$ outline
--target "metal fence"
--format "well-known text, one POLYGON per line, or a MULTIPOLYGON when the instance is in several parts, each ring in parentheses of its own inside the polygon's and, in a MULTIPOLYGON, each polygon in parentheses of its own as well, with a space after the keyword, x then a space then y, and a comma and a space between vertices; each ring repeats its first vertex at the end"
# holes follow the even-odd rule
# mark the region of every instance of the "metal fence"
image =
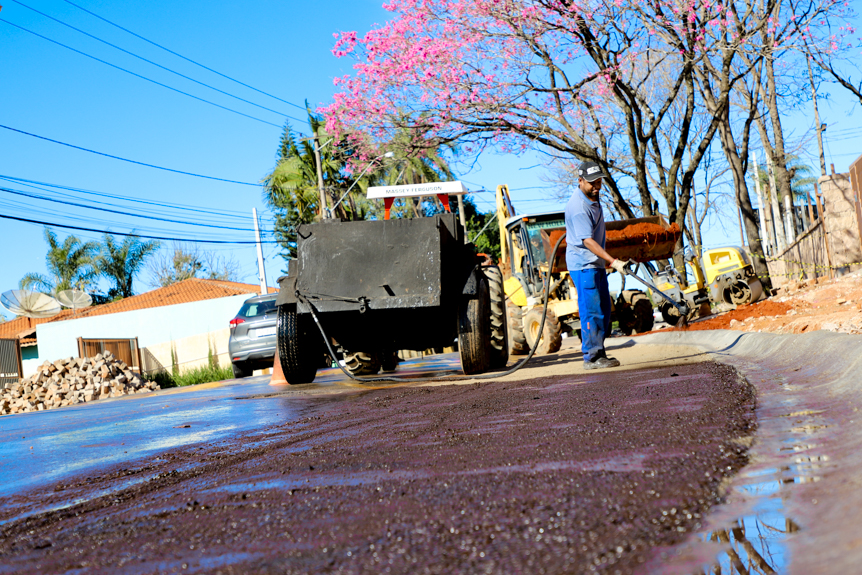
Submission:
POLYGON ((5 387, 10 384, 17 382, 19 378, 23 377, 20 344, 18 339, 0 339, 0 388, 5 387))
POLYGON ((130 368, 139 372, 141 371, 141 355, 137 338, 92 339, 86 339, 78 337, 78 349, 79 357, 93 357, 98 354, 102 354, 107 351, 111 352, 115 358, 125 362, 130 368))

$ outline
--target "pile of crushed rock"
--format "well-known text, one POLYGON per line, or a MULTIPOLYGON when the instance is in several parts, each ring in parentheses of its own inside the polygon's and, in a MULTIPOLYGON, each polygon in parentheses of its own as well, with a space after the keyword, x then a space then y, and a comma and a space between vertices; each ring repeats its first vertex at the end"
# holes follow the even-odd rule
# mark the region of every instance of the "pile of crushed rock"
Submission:
POLYGON ((143 380, 138 373, 132 371, 126 363, 117 359, 109 351, 91 358, 68 358, 42 364, 34 375, 14 383, 0 391, 0 415, 20 413, 50 409, 103 399, 138 393, 147 393, 160 389, 159 385, 154 382, 143 380))

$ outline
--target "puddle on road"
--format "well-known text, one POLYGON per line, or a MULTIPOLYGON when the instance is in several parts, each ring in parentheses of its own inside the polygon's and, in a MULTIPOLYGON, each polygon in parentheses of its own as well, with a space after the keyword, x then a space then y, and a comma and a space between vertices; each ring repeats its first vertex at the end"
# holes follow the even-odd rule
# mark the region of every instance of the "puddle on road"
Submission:
MULTIPOLYGON (((723 528, 700 534, 699 539, 704 542, 719 544, 724 548, 712 564, 704 564, 693 575, 712 574, 716 575, 781 574, 788 572, 791 558, 786 540, 801 529, 785 512, 784 499, 790 496, 789 489, 798 484, 819 482, 829 466, 833 465, 829 456, 812 453, 819 446, 814 443, 799 443, 797 438, 781 440, 777 451, 788 464, 779 466, 756 468, 742 472, 733 485, 732 490, 752 503, 748 512, 723 528)), ((786 433, 794 433, 796 428, 787 428, 786 433)), ((824 426, 810 426, 814 432, 824 426)))

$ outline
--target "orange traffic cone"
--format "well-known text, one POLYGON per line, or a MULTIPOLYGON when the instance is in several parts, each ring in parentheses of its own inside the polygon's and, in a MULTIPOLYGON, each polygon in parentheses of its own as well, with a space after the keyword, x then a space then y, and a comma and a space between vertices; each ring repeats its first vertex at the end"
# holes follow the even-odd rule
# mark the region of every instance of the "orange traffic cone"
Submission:
POLYGON ((274 362, 271 379, 269 385, 284 385, 288 384, 283 373, 282 367, 277 346, 276 349, 276 353, 274 358, 274 362))

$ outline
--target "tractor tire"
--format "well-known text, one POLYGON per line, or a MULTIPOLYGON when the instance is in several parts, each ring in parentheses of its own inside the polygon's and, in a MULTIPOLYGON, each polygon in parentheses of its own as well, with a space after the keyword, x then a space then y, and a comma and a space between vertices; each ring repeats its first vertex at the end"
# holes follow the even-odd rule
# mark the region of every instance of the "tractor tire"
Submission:
POLYGON ((509 355, 526 355, 529 351, 523 326, 523 313, 520 307, 513 303, 508 302, 506 306, 508 337, 508 343, 509 355))
POLYGON ((464 374, 469 375, 484 373, 490 369, 492 357, 491 334, 491 311, 488 281, 484 280, 479 283, 476 297, 469 299, 464 298, 459 308, 458 339, 461 363, 464 374))
POLYGON ((508 361, 509 351, 506 302, 506 298, 503 286, 503 276, 498 266, 489 266, 482 269, 489 283, 490 313, 491 335, 491 361, 490 365, 491 369, 505 367, 508 361))
POLYGON ((377 354, 370 354, 362 352, 354 352, 344 351, 345 368, 354 376, 371 375, 375 375, 381 370, 381 362, 377 354))
POLYGON ((619 330, 623 335, 628 336, 635 330, 636 321, 636 317, 632 306, 628 304, 621 298, 615 302, 617 311, 616 318, 619 330))
POLYGON ((634 323, 633 328, 636 333, 645 333, 651 331, 654 326, 654 315, 652 303, 646 295, 635 295, 633 298, 632 309, 634 317, 634 323))
POLYGON ((277 343, 279 356, 283 373, 286 380, 291 385, 311 383, 315 378, 319 361, 320 353, 319 346, 315 345, 320 338, 314 331, 311 316, 307 314, 301 315, 296 312, 295 306, 282 305, 278 307, 277 324, 277 343))
POLYGON ((398 363, 401 361, 396 352, 385 352, 380 354, 381 366, 382 371, 387 372, 394 372, 397 368, 398 363))
POLYGON ((553 312, 549 308, 545 321, 543 333, 539 334, 539 328, 541 324, 542 314, 542 307, 536 307, 529 310, 526 315, 524 322, 524 331, 529 349, 531 349, 535 343, 537 338, 539 338, 539 343, 536 353, 544 355, 556 352, 560 349, 562 342, 562 327, 559 321, 553 312))

